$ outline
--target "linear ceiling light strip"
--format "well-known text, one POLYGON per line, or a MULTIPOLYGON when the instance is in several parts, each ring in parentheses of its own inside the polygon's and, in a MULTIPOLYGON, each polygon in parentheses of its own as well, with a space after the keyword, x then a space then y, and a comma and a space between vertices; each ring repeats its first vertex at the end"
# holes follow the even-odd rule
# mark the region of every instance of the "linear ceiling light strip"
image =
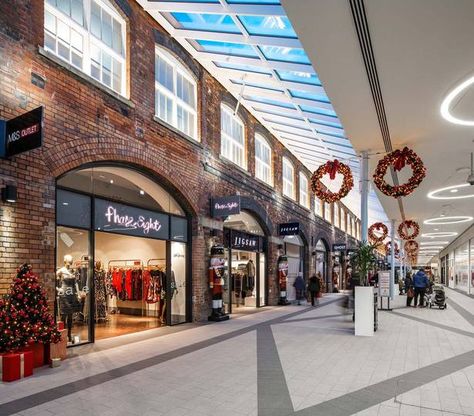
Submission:
MULTIPOLYGON (((386 152, 392 152, 393 150, 381 89, 370 34, 367 17, 365 9, 364 0, 349 0, 350 5, 362 55, 364 62, 373 99, 386 152)), ((402 220, 405 221, 405 215, 403 203, 401 198, 397 198, 402 220)), ((392 179, 395 186, 399 185, 398 176, 394 170, 390 168, 392 179)))

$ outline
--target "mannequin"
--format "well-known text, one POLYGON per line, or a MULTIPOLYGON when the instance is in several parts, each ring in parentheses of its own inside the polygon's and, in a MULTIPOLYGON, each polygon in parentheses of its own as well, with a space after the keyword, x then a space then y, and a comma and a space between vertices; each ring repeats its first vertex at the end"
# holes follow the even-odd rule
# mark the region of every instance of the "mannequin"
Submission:
POLYGON ((224 252, 225 250, 223 246, 219 245, 214 245, 211 249, 211 254, 209 271, 209 285, 212 295, 212 312, 208 319, 211 321, 221 321, 229 319, 229 316, 224 313, 222 309, 223 307, 223 289, 226 270, 224 252))
POLYGON ((249 259, 247 266, 248 285, 249 289, 252 293, 251 295, 253 296, 253 292, 255 287, 255 264, 254 264, 252 259, 249 259))
POLYGON ((67 325, 68 342, 72 342, 72 333, 73 313, 80 312, 81 308, 78 285, 77 280, 72 272, 72 264, 73 260, 71 255, 64 255, 64 266, 58 269, 56 273, 57 279, 57 284, 61 285, 56 287, 61 320, 67 325))
POLYGON ((287 287, 288 265, 288 257, 283 255, 278 258, 278 277, 280 293, 280 297, 278 303, 280 305, 287 305, 290 303, 287 299, 287 287))

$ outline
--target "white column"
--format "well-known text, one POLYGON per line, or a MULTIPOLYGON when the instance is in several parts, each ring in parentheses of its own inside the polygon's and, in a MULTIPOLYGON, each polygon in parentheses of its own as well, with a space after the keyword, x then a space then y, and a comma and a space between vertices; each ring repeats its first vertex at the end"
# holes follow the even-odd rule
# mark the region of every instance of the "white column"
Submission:
POLYGON ((391 266, 390 273, 390 298, 393 299, 394 297, 394 289, 395 267, 395 249, 394 251, 395 243, 395 220, 392 219, 391 222, 390 239, 391 237, 391 249, 390 262, 391 266))
POLYGON ((361 241, 368 242, 368 202, 369 184, 368 173, 369 169, 368 162, 368 151, 362 151, 361 170, 361 190, 360 188, 361 196, 361 241))

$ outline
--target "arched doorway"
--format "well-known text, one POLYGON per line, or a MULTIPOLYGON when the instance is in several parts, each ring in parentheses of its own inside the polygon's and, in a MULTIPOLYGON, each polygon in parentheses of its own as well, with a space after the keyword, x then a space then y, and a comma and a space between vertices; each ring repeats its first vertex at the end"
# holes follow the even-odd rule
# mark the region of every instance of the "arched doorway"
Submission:
POLYGON ((226 265, 228 272, 228 284, 224 286, 223 302, 226 313, 248 312, 255 308, 266 306, 267 302, 268 280, 266 263, 267 237, 256 216, 251 211, 243 210, 238 214, 228 216, 224 222, 224 244, 226 251, 226 265))
POLYGON ((321 277, 323 285, 322 291, 327 292, 331 287, 329 279, 328 266, 328 245, 323 239, 319 239, 315 247, 314 258, 315 263, 314 267, 316 275, 321 277))
POLYGON ((191 320, 190 296, 190 241, 189 218, 177 200, 163 187, 151 178, 134 169, 118 165, 99 164, 80 168, 65 174, 57 180, 56 201, 56 243, 57 281, 56 312, 58 319, 64 322, 68 332, 68 345, 75 345, 161 326, 182 323, 191 320))
POLYGON ((304 241, 300 235, 290 235, 284 237, 285 253, 288 260, 287 301, 296 301, 296 290, 293 285, 298 275, 302 276, 304 279, 304 269, 305 247, 304 241))

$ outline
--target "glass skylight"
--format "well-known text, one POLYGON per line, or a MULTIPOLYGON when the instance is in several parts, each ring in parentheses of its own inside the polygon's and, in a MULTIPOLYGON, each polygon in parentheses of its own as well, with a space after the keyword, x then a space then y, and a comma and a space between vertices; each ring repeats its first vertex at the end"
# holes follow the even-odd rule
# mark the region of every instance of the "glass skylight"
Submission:
POLYGON ((337 122, 331 122, 314 119, 309 118, 310 123, 318 125, 336 128, 342 130, 343 128, 341 124, 337 122))
MULTIPOLYGON (((319 78, 299 40, 293 26, 279 0, 139 0, 145 10, 149 6, 150 14, 214 77, 273 134, 280 140, 311 170, 315 170, 321 163, 337 158, 344 160, 353 157, 355 153, 335 112, 319 78)), ((371 222, 388 221, 376 211, 382 209, 373 190, 370 196, 378 203, 373 203, 371 222)), ((346 202, 357 215, 360 208, 358 193, 352 191, 346 202)), ((356 177, 359 171, 359 159, 353 158, 349 162, 356 177)))
POLYGON ((241 64, 236 64, 227 62, 215 61, 214 63, 217 67, 236 70, 239 71, 256 73, 268 75, 272 75, 271 71, 261 67, 249 65, 241 64))
POLYGON ((258 54, 253 48, 252 46, 246 44, 226 42, 210 40, 198 40, 196 41, 203 51, 208 52, 222 54, 237 56, 250 57, 258 58, 258 54))
POLYGON ((262 35, 283 37, 292 38, 298 38, 288 18, 281 16, 254 16, 244 15, 239 17, 240 20, 249 34, 252 35, 262 35))
POLYGON ((308 91, 296 90, 289 90, 292 97, 307 99, 321 102, 326 103, 330 103, 330 102, 329 98, 325 95, 320 95, 312 93, 306 92, 308 91))
POLYGON ((284 94, 284 91, 280 89, 263 84, 259 83, 247 82, 242 81, 244 80, 231 79, 231 82, 235 84, 249 86, 247 87, 258 88, 264 90, 266 90, 282 94, 284 94))
POLYGON ((321 83, 318 77, 315 73, 304 72, 294 71, 289 71, 277 70, 276 72, 279 78, 284 81, 296 82, 306 84, 321 86, 321 83))
POLYGON ((276 100, 269 99, 261 97, 255 96, 244 96, 244 99, 250 101, 257 102, 259 103, 272 105, 277 107, 281 107, 291 109, 296 109, 296 107, 292 104, 276 100))
POLYGON ((316 114, 332 117, 334 117, 337 121, 337 116, 335 112, 331 110, 304 105, 299 105, 300 109, 303 111, 311 113, 316 114))
POLYGON ((310 61, 308 57, 303 49, 287 47, 271 46, 263 45, 259 47, 266 59, 277 61, 298 63, 299 64, 306 64, 310 65, 310 61))
POLYGON ((235 33, 241 33, 231 16, 222 14, 203 14, 191 13, 173 12, 171 14, 181 27, 185 29, 216 32, 235 33))
POLYGON ((232 4, 258 4, 275 5, 279 5, 281 1, 277 0, 227 0, 227 3, 232 4))

